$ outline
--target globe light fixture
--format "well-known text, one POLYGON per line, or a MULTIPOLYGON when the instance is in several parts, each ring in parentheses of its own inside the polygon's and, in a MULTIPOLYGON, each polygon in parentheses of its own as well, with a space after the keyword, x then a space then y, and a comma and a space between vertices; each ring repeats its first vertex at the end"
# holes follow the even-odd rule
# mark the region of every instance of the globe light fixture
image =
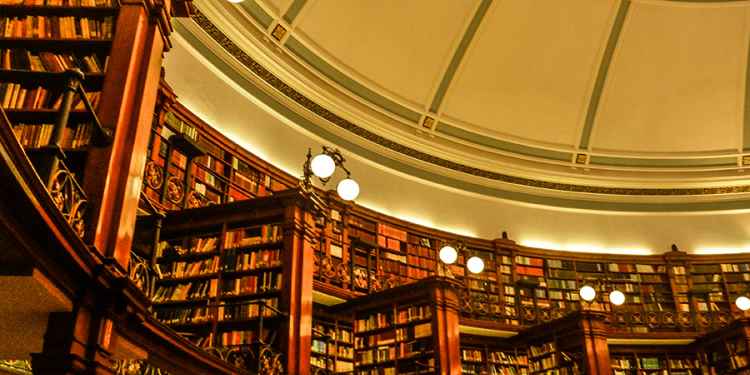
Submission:
POLYGON ((231 3, 235 3, 235 4, 243 2, 245 0, 226 0, 229 1, 231 3))
POLYGON ((310 163, 310 167, 314 175, 322 179, 328 178, 334 173, 336 166, 334 159, 330 156, 324 153, 315 156, 310 163))
POLYGON ((338 185, 337 188, 338 195, 344 200, 349 201, 356 199, 359 194, 360 190, 359 185, 356 181, 350 178, 346 178, 348 179, 341 180, 338 185))
POLYGON ((745 311, 750 310, 750 299, 746 296, 740 296, 735 300, 735 304, 740 311, 745 311))
POLYGON ((585 285, 580 288, 579 293, 581 299, 585 301, 590 303, 591 302, 595 299, 596 295, 596 291, 592 286, 588 285, 585 285))
POLYGON ((625 301, 625 297, 624 293, 618 290, 613 290, 609 295, 609 299, 612 304, 616 306, 618 306, 622 305, 625 301))
POLYGON ((307 157, 303 167, 303 175, 300 181, 300 186, 303 193, 310 197, 315 207, 321 212, 328 212, 328 204, 317 194, 313 184, 313 177, 317 177, 322 185, 326 185, 338 168, 343 171, 346 175, 345 179, 339 181, 336 189, 340 198, 346 201, 351 201, 357 198, 360 192, 360 186, 355 180, 351 178, 351 174, 345 165, 345 159, 338 149, 323 146, 321 153, 313 157, 311 149, 308 149, 307 157))
POLYGON ((468 259, 466 265, 468 269, 471 273, 477 274, 482 272, 484 269, 484 263, 482 259, 480 257, 476 256, 472 256, 472 257, 468 259))
POLYGON ((442 262, 446 264, 453 264, 457 260, 458 254, 457 250, 453 247, 449 245, 445 245, 440 249, 439 253, 439 257, 442 262))

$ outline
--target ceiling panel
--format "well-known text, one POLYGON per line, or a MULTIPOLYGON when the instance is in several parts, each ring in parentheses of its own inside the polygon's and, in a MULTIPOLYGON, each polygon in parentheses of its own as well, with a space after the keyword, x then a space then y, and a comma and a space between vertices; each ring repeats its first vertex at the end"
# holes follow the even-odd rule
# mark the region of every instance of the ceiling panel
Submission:
POLYGON ((598 149, 619 150, 643 152, 688 152, 735 149, 740 147, 748 39, 748 4, 744 3, 706 4, 666 2, 633 2, 612 60, 592 134, 592 147, 598 149))
POLYGON ((314 49, 333 65, 337 65, 360 82, 371 85, 373 90, 424 106, 428 104, 457 43, 478 5, 478 0, 465 1, 443 0, 412 0, 408 1, 392 0, 375 1, 365 0, 310 0, 299 17, 296 32, 303 34, 305 40, 314 44, 314 49))
POLYGON ((570 145, 576 144, 582 127, 589 98, 599 64, 617 8, 616 0, 572 0, 563 2, 558 0, 505 0, 494 3, 483 22, 447 95, 443 110, 445 115, 502 134, 551 143, 570 145))
POLYGON ((283 15, 289 7, 292 4, 293 0, 262 0, 268 7, 268 9, 274 13, 278 17, 283 16, 283 15))

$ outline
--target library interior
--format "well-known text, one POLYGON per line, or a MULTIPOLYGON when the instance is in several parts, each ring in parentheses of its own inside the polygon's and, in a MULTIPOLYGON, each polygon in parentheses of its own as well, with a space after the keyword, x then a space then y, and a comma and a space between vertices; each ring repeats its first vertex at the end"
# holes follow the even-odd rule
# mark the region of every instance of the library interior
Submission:
POLYGON ((750 375, 750 0, 0 0, 0 225, 0 375, 750 375))

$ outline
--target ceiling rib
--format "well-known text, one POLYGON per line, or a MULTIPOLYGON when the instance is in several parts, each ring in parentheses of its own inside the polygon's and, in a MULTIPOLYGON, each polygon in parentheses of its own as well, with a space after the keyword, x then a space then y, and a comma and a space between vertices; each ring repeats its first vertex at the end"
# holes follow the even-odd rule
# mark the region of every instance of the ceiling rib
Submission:
POLYGON ((618 43, 620 34, 630 6, 631 0, 621 0, 617 12, 607 43, 597 75, 594 87, 587 110, 585 121, 579 144, 579 149, 588 149, 590 138, 604 85, 612 59, 615 50, 618 43))
POLYGON ((459 44, 445 72, 436 92, 430 107, 430 112, 437 113, 440 106, 444 98, 450 84, 466 52, 489 8, 493 0, 482 0, 476 11, 459 44))
POLYGON ((750 151, 750 33, 748 36, 748 43, 745 43, 748 47, 746 64, 745 97, 744 103, 743 122, 743 132, 742 136, 743 144, 743 151, 750 151))
POLYGON ((290 26, 293 22, 300 13, 302 9, 306 4, 308 0, 294 0, 285 13, 284 12, 283 18, 290 26))

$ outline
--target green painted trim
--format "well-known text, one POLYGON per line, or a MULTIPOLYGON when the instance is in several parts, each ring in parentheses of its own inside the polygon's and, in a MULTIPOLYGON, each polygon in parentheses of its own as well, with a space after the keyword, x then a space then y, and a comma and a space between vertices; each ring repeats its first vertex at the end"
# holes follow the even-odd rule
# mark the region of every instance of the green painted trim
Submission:
POLYGON ((374 162, 379 163, 384 166, 422 179, 458 189, 498 198, 543 205, 572 208, 598 210, 641 212, 678 212, 746 209, 750 208, 750 201, 746 200, 710 202, 672 203, 627 203, 590 201, 550 197, 503 190, 467 182, 427 171, 384 156, 338 136, 321 127, 287 107, 240 74, 209 49, 178 22, 174 24, 176 31, 194 48, 224 74, 249 93, 289 120, 324 139, 374 162))
POLYGON ((284 20, 286 20, 291 25, 306 4, 308 0, 294 0, 287 10, 283 16, 284 20))
POLYGON ((444 134, 489 147, 518 154, 562 161, 570 162, 573 156, 572 153, 567 153, 532 147, 509 142, 486 136, 455 127, 441 122, 436 125, 435 131, 444 134))
POLYGON ((463 36, 443 77, 431 105, 430 110, 436 114, 444 98, 448 88, 453 79, 458 68, 466 52, 489 8, 493 0, 482 0, 472 20, 463 36))
POLYGON ((305 47, 302 43, 292 36, 290 36, 285 45, 287 49, 305 61, 317 70, 329 78, 353 93, 387 110, 392 113, 416 123, 420 120, 421 114, 411 110, 384 97, 378 94, 356 81, 349 77, 326 62, 314 53, 305 47))
POLYGON ((250 1, 244 1, 239 4, 251 17, 259 23, 266 29, 270 26, 273 21, 273 17, 266 12, 255 0, 250 1))
POLYGON ((592 155, 589 163, 594 164, 616 166, 639 167, 709 167, 732 166, 737 166, 737 157, 731 157, 704 158, 698 159, 656 159, 634 158, 611 157, 605 156, 596 156, 592 155))
POLYGON ((746 63, 745 98, 744 104, 743 135, 743 151, 750 151, 750 41, 748 44, 747 59, 746 63))
POLYGON ((587 149, 589 145, 590 138, 603 89, 607 77, 613 54, 617 45, 622 28, 630 6, 630 0, 621 0, 607 43, 599 68, 594 88, 592 92, 586 115, 584 126, 578 148, 587 149))

